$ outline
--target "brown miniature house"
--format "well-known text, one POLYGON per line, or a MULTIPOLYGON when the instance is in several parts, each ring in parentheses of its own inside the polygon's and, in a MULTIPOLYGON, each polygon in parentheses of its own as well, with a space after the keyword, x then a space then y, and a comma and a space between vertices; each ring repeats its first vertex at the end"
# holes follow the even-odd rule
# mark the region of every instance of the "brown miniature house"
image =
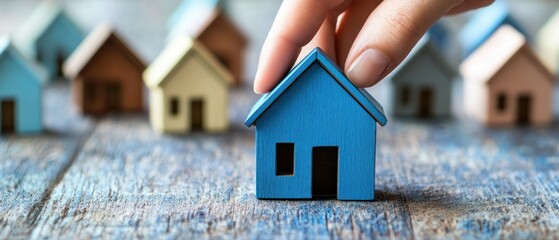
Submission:
POLYGON ((224 66, 234 76, 234 85, 238 85, 242 84, 244 64, 244 56, 247 40, 243 33, 239 29, 227 16, 221 9, 219 1, 185 1, 173 15, 170 19, 169 24, 171 28, 169 39, 173 39, 176 35, 185 35, 195 39, 204 45, 224 66))
POLYGON ((465 113, 486 124, 493 125, 503 125, 524 124, 545 125, 551 123, 553 118, 553 95, 554 77, 541 62, 528 44, 526 38, 511 26, 505 25, 499 29, 461 65, 461 72, 464 78, 464 95, 465 113))
POLYGON ((74 99, 76 105, 80 111, 86 114, 102 114, 110 112, 128 112, 141 111, 143 107, 143 86, 142 73, 145 69, 145 65, 137 56, 108 25, 101 25, 88 35, 84 41, 65 63, 64 68, 64 72, 67 78, 71 80, 74 99))

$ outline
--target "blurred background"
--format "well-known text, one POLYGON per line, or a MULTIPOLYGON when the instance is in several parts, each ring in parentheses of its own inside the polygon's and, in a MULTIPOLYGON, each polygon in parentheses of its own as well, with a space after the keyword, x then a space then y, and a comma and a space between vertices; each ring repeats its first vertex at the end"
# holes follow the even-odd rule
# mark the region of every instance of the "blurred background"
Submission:
MULTIPOLYGON (((166 44, 168 31, 167 24, 168 18, 177 8, 181 4, 182 0, 166 0, 162 1, 146 0, 60 0, 67 12, 82 28, 85 32, 89 32, 99 23, 108 22, 114 25, 119 33, 126 39, 148 65, 160 52, 166 44)), ((249 39, 248 50, 246 54, 245 75, 245 83, 249 86, 253 81, 253 77, 256 71, 259 52, 261 47, 278 9, 281 4, 281 0, 224 0, 227 12, 230 17, 242 30, 249 39)), ((538 31, 559 7, 559 0, 504 0, 508 5, 513 16, 523 27, 533 41, 538 31)), ((26 20, 40 4, 42 0, 0 0, 0 35, 15 35, 26 20)), ((460 44, 457 38, 459 31, 474 12, 467 13, 443 18, 442 22, 449 32, 448 45, 444 54, 451 65, 456 66, 460 63, 462 54, 460 44)), ((387 80, 368 90, 384 105, 387 105, 389 97, 386 90, 387 80)), ((459 114, 461 109, 459 89, 457 94, 453 94, 455 100, 453 102, 455 114, 459 114)))
MULTIPOLYGON (((163 48, 166 42, 168 18, 180 4, 182 0, 165 0, 161 1, 147 0, 60 0, 71 17, 87 32, 91 30, 98 24, 102 22, 109 22, 115 25, 118 30, 147 63, 151 62, 163 48)), ((225 0, 229 16, 244 32, 249 38, 249 50, 247 54, 246 75, 247 82, 251 82, 256 70, 258 54, 270 26, 281 3, 281 0, 225 0)), ((540 28, 559 6, 559 0, 506 0, 509 4, 512 14, 525 28, 530 35, 534 36, 540 28)), ((0 0, 0 35, 13 35, 41 2, 41 0, 0 0)), ((472 13, 467 13, 455 16, 447 17, 443 20, 451 32, 457 32, 472 13)), ((456 64, 460 61, 460 51, 457 45, 455 53, 447 53, 450 61, 456 64)), ((457 44, 456 39, 451 39, 450 43, 457 44)), ((457 34, 451 34, 454 38, 457 34)))

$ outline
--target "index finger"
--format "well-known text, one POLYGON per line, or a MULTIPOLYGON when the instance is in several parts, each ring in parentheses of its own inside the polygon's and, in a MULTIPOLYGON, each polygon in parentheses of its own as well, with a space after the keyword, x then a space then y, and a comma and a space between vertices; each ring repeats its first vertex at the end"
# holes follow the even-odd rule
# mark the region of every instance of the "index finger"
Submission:
POLYGON ((329 13, 330 13, 351 0, 285 0, 281 6, 274 22, 262 48, 257 72, 255 77, 254 90, 257 93, 265 93, 270 91, 280 80, 283 76, 292 66, 302 47, 306 45, 312 39, 319 29, 329 13))

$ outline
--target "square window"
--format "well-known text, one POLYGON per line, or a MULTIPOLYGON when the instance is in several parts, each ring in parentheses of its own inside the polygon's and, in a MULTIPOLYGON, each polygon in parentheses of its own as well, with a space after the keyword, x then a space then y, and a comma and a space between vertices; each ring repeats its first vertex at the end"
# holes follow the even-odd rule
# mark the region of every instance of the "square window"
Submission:
POLYGON ((276 176, 285 176, 294 175, 294 143, 276 143, 276 176))

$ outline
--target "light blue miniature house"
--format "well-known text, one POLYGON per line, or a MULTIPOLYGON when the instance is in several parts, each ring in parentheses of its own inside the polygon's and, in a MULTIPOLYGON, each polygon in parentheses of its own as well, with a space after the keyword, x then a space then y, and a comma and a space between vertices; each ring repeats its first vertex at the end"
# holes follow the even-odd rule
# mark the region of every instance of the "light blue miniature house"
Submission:
POLYGON ((75 23, 65 12, 62 7, 50 1, 46 1, 37 8, 37 9, 28 20, 21 29, 21 31, 17 36, 16 43, 25 55, 44 65, 49 75, 49 79, 52 80, 63 77, 62 68, 63 62, 68 58, 86 36, 75 23))
POLYGON ((377 123, 383 126, 388 122, 381 106, 365 90, 356 88, 344 75, 340 69, 319 49, 315 49, 304 59, 269 93, 261 97, 253 107, 245 123, 248 127, 256 125, 256 197, 266 199, 307 199, 321 197, 335 197, 342 200, 374 200, 376 136, 377 123))
POLYGON ((476 12, 466 24, 459 34, 459 38, 463 48, 463 55, 465 59, 468 56, 486 41, 497 29, 503 25, 508 24, 512 26, 524 35, 528 36, 527 32, 520 25, 512 16, 506 3, 501 0, 497 0, 496 2, 489 6, 481 9, 476 12))
POLYGON ((23 57, 14 47, 7 38, 0 38, 0 134, 17 133, 34 133, 42 131, 42 86, 45 80, 45 73, 23 57))
POLYGON ((391 101, 390 108, 393 115, 400 117, 435 118, 446 117, 451 116, 452 81, 457 75, 457 70, 449 64, 432 41, 430 37, 426 35, 421 39, 408 56, 389 76, 390 82, 391 101))

